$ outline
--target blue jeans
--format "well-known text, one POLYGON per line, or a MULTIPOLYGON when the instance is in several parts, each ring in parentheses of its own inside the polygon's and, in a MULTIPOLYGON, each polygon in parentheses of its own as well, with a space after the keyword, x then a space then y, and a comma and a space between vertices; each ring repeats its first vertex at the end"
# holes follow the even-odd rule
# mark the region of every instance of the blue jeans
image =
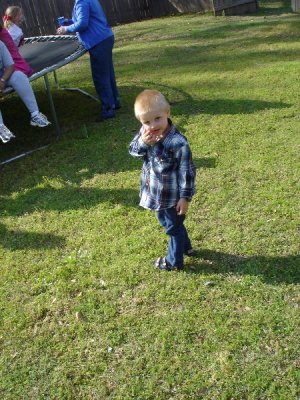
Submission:
POLYGON ((114 69, 112 56, 112 52, 114 44, 114 36, 111 36, 104 40, 89 50, 90 56, 90 63, 94 85, 102 104, 102 115, 104 118, 112 115, 114 108, 120 106, 120 100, 119 93, 117 88, 114 69))
POLYGON ((165 229, 165 233, 169 236, 168 253, 166 260, 171 266, 175 266, 179 268, 182 268, 184 264, 183 257, 186 252, 192 248, 191 242, 188 236, 187 230, 184 225, 185 215, 178 215, 175 207, 162 210, 156 212, 157 217, 161 225, 165 229))

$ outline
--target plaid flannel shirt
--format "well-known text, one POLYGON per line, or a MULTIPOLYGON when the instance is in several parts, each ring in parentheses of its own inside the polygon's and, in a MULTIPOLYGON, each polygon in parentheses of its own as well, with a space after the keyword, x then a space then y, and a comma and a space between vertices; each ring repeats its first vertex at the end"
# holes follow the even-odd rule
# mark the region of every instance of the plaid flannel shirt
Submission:
POLYGON ((195 167, 192 160, 192 154, 186 138, 171 124, 170 129, 164 139, 150 146, 143 142, 141 137, 144 128, 142 127, 129 146, 129 154, 135 157, 142 158, 144 161, 142 169, 140 184, 140 206, 155 211, 170 208, 176 205, 180 198, 185 198, 190 201, 195 192, 195 167))

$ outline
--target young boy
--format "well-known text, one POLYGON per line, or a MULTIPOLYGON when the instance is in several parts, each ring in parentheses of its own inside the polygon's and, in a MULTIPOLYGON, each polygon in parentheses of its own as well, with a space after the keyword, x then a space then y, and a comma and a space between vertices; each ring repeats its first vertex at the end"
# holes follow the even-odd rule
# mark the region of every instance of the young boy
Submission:
POLYGON ((140 206, 155 211, 160 223, 169 237, 168 252, 167 257, 160 257, 154 262, 154 266, 161 270, 169 270, 183 269, 184 263, 183 258, 184 254, 190 256, 194 252, 184 223, 189 204, 195 192, 195 167, 192 161, 192 155, 187 140, 176 128, 170 119, 170 106, 163 95, 155 90, 145 90, 137 96, 134 107, 135 115, 142 125, 141 129, 129 146, 129 152, 132 156, 142 158, 144 162, 141 176, 140 199, 140 206))

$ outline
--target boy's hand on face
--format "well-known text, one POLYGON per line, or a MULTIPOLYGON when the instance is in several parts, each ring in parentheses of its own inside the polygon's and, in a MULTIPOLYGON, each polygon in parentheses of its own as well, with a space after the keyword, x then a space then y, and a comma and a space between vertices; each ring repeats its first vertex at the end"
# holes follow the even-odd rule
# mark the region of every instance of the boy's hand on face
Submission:
POLYGON ((154 144, 161 139, 161 136, 158 136, 150 132, 150 130, 146 129, 145 129, 142 134, 141 137, 144 143, 146 143, 148 145, 152 145, 154 144))
POLYGON ((178 215, 184 215, 186 214, 188 210, 189 204, 186 198, 180 198, 176 206, 176 210, 178 215))

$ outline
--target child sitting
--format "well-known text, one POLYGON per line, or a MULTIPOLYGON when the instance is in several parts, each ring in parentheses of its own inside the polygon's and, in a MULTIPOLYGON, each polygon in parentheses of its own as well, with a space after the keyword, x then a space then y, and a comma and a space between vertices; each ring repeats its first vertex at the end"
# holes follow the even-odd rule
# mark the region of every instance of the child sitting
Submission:
MULTIPOLYGON (((27 76, 23 72, 19 71, 15 71, 14 64, 13 60, 8 50, 4 44, 0 40, 0 97, 2 97, 4 93, 6 86, 12 86, 13 88, 18 94, 28 109, 31 114, 31 118, 30 123, 32 126, 45 127, 49 125, 50 123, 46 117, 39 111, 35 96, 27 76)), ((4 135, 6 138, 7 129, 3 123, 1 124, 2 117, 0 123, 0 136, 4 131, 4 135)), ((1 140, 5 142, 2 137, 1 135, 1 140)))
POLYGON ((140 206, 155 211, 158 219, 169 238, 168 253, 166 257, 158 257, 153 266, 161 270, 169 270, 183 269, 184 265, 183 255, 192 255, 193 250, 184 222, 190 201, 195 192, 195 169, 192 159, 192 155, 187 140, 170 121, 170 106, 163 95, 155 90, 145 90, 137 96, 134 107, 135 115, 142 125, 141 129, 129 146, 129 152, 132 156, 142 158, 144 162, 141 176, 140 199, 140 206))
POLYGON ((0 40, 5 44, 11 55, 13 59, 16 71, 20 71, 24 73, 27 77, 29 77, 33 74, 33 70, 32 69, 21 55, 18 48, 15 44, 12 38, 7 29, 4 28, 1 19, 0 21, 0 40))
POLYGON ((4 23, 4 27, 8 30, 16 45, 18 47, 23 44, 24 36, 22 29, 20 27, 24 19, 23 12, 21 8, 17 6, 11 6, 6 9, 5 14, 3 18, 4 23))

